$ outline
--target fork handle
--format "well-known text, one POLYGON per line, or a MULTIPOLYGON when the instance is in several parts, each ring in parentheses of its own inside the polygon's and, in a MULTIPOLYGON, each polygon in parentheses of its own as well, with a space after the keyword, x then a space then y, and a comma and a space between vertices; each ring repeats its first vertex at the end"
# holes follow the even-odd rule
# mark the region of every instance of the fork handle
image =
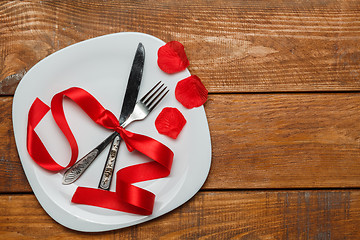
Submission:
POLYGON ((98 188, 105 190, 110 190, 110 186, 114 171, 115 164, 119 149, 120 141, 121 143, 121 138, 119 134, 117 134, 117 135, 112 142, 109 153, 107 157, 106 163, 104 167, 103 171, 99 184, 98 188))
POLYGON ((72 183, 76 181, 85 171, 91 164, 99 155, 114 138, 118 135, 116 131, 110 135, 104 140, 96 147, 78 161, 65 172, 63 178, 63 184, 67 185, 72 183))

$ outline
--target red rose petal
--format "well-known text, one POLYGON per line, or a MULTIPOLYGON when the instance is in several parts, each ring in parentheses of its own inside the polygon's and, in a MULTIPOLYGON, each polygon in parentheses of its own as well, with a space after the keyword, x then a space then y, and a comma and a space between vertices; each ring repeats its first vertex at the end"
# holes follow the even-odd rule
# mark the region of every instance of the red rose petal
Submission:
POLYGON ((200 78, 195 75, 193 75, 180 81, 178 83, 175 90, 175 96, 178 101, 185 107, 189 109, 203 105, 206 102, 208 94, 208 91, 202 83, 200 79, 200 78))
POLYGON ((174 139, 176 139, 186 123, 186 121, 182 114, 178 109, 168 107, 163 109, 156 119, 155 124, 156 128, 160 134, 163 134, 168 136, 174 139))
POLYGON ((179 42, 175 41, 170 41, 172 42, 169 42, 165 45, 159 48, 158 53, 158 65, 160 69, 167 73, 174 73, 179 72, 186 69, 189 65, 189 61, 184 50, 184 46, 179 42))

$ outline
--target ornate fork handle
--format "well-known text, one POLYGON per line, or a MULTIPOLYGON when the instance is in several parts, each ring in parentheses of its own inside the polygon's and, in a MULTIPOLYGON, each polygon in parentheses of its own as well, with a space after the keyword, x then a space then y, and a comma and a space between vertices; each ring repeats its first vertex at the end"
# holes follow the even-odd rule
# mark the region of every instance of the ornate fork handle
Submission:
POLYGON ((101 180, 100 180, 98 188, 105 190, 109 190, 110 189, 110 185, 112 178, 112 177, 114 170, 116 160, 118 153, 119 145, 120 147, 121 138, 118 134, 114 139, 112 144, 111 145, 111 149, 109 152, 107 159, 106 164, 103 170, 103 172, 101 176, 101 180))

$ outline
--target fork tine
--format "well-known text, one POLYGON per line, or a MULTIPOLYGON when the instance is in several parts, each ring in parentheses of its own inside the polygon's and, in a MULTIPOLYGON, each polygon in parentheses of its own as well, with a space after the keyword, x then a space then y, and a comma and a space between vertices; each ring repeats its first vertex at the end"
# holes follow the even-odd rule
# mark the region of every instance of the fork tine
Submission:
MULTIPOLYGON (((167 94, 169 91, 168 89, 157 101, 158 102, 156 102, 150 107, 149 111, 151 112, 162 100, 167 94)), ((162 93, 166 88, 161 92, 162 93)))
POLYGON ((149 109, 150 109, 152 105, 157 99, 167 88, 166 86, 161 90, 161 89, 164 85, 163 83, 151 97, 151 100, 149 96, 149 99, 146 101, 150 101, 149 103, 147 102, 145 103, 149 109), (161 91, 159 93, 157 93, 160 89, 161 91))
MULTIPOLYGON (((152 101, 154 101, 151 99, 157 98, 158 94, 158 93, 162 88, 164 85, 165 84, 161 84, 157 89, 155 89, 153 93, 146 99, 145 100, 143 103, 146 105, 150 106, 152 101), (150 103, 149 105, 149 101, 151 101, 150 103)), ((165 87, 166 89, 166 86, 165 87)))
POLYGON ((156 85, 147 92, 140 100, 141 102, 145 102, 144 101, 151 93, 161 82, 160 80, 156 85))

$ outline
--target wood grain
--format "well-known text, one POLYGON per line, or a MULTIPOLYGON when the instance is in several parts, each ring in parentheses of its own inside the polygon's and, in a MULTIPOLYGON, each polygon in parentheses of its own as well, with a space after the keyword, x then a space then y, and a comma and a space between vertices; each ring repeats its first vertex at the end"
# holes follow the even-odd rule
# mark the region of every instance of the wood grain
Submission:
POLYGON ((212 139, 213 159, 210 175, 204 188, 297 188, 330 187, 358 187, 360 183, 360 175, 358 171, 360 164, 360 148, 359 143, 360 129, 357 124, 360 120, 359 111, 360 94, 354 93, 340 93, 336 94, 245 94, 212 96, 206 104, 206 108, 212 139))
POLYGON ((259 92, 302 91, 344 91, 360 89, 360 70, 358 65, 360 58, 360 21, 359 17, 360 1, 338 1, 334 0, 318 1, 267 1, 195 0, 175 1, 161 0, 139 1, 67 1, 1 1, 0 6, 0 94, 6 95, 13 94, 18 83, 26 72, 39 61, 50 54, 72 44, 101 35, 125 31, 141 32, 153 35, 165 41, 176 40, 182 42, 190 60, 190 72, 200 77, 210 92, 259 92))
POLYGON ((360 220, 360 124, 360 67, 360 1, 352 0, 269 1, 199 0, 98 1, 92 0, 74 1, 68 0, 24 1, 0 1, 0 239, 244 239, 360 239, 358 228, 360 220), (177 40, 183 43, 190 62, 189 70, 200 77, 210 93, 208 101, 205 105, 212 141, 212 164, 209 176, 203 188, 190 201, 168 214, 152 221, 124 229, 103 233, 80 233, 63 227, 48 216, 36 200, 26 179, 16 150, 11 119, 12 96, 18 83, 33 66, 48 55, 78 42, 102 35, 124 31, 148 33, 165 41, 177 40))
POLYGON ((16 192, 31 191, 26 178, 19 159, 17 152, 12 125, 12 114, 11 116, 12 108, 12 97, 0 97, 0 159, 0 188, 0 192, 10 192, 12 191, 16 192))
POLYGON ((76 232, 65 228, 54 221, 43 210, 33 195, 18 195, 0 196, 0 234, 3 239, 99 239, 244 239, 359 239, 358 223, 360 219, 360 192, 356 190, 351 191, 305 191, 295 192, 291 191, 249 192, 200 192, 186 204, 160 218, 135 226, 100 234, 93 234, 76 232))
MULTIPOLYGON (((210 128, 212 143, 212 164, 210 174, 203 189, 230 189, 289 188, 333 188, 358 187, 360 183, 360 137, 360 93, 329 93, 327 94, 243 94, 211 95, 205 106, 210 128)), ((19 160, 16 151, 13 135, 10 115, 12 98, 2 98, 1 108, 0 153, 0 192, 26 192, 30 191, 19 160)))

